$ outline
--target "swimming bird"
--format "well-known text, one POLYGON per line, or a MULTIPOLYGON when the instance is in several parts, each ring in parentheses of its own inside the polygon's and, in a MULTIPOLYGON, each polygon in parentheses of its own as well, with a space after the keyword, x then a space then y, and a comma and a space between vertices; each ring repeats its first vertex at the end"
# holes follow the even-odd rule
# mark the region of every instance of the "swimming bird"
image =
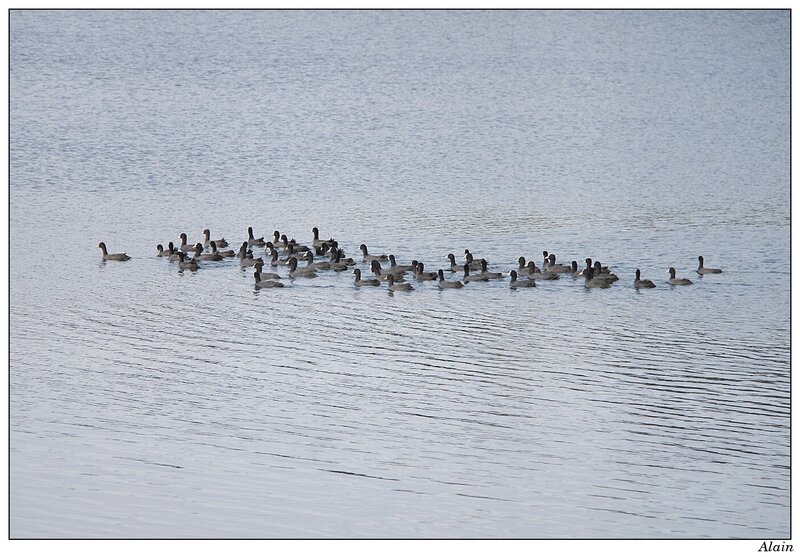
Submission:
POLYGON ((105 242, 99 242, 98 246, 102 251, 102 256, 103 260, 127 261, 131 257, 124 253, 108 253, 105 242))
MULTIPOLYGON (((300 254, 296 250, 294 244, 288 243, 286 247, 280 246, 280 253, 284 254, 287 260, 294 256, 298 256, 300 254)), ((274 251, 278 251, 278 248, 274 247, 271 249, 274 251)))
POLYGON ((175 247, 173 243, 174 242, 169 242, 168 247, 171 253, 168 257, 169 261, 178 261, 179 259, 178 255, 178 251, 175 247))
POLYGON ((289 265, 289 261, 292 257, 288 257, 285 259, 279 259, 278 252, 274 247, 270 252, 270 265, 274 267, 275 266, 284 266, 289 265))
POLYGON ((255 285, 256 288, 267 288, 284 287, 283 283, 272 280, 266 280, 261 274, 258 270, 254 271, 255 285))
POLYGON ((330 242, 331 243, 326 242, 322 245, 329 245, 329 250, 338 251, 342 251, 343 256, 345 255, 344 250, 343 248, 340 248, 339 243, 335 240, 334 240, 330 242))
POLYGON ((227 257, 233 257, 237 254, 231 249, 219 251, 217 248, 216 242, 212 240, 210 243, 210 245, 212 252, 217 254, 224 258, 227 257))
POLYGON ((463 283, 478 282, 483 282, 488 281, 488 277, 485 277, 478 275, 469 276, 470 267, 469 263, 465 263, 463 266, 464 275, 463 279, 463 283))
POLYGON ((535 281, 531 279, 518 279, 518 274, 516 270, 511 270, 510 273, 511 280, 510 283, 510 288, 527 287, 536 287, 535 281))
POLYGON ((187 253, 194 250, 194 245, 188 243, 186 233, 181 233, 180 236, 181 242, 179 250, 187 253))
POLYGON ((305 267, 307 268, 297 268, 297 261, 296 257, 290 258, 288 263, 289 267, 289 276, 293 278, 301 277, 304 278, 314 278, 318 276, 314 271, 313 268, 305 267))
POLYGON ((503 278, 503 274, 499 272, 488 272, 488 265, 485 259, 480 259, 481 269, 481 273, 475 276, 484 276, 488 279, 499 279, 503 278))
POLYGON ((332 263, 323 261, 315 263, 313 253, 312 251, 306 251, 303 257, 307 262, 307 268, 310 268, 314 270, 327 270, 331 269, 332 263))
MULTIPOLYGON (((524 275, 529 276, 533 274, 538 274, 542 271, 536 266, 535 262, 531 260, 526 263, 525 267, 517 269, 519 275, 524 275)), ((520 259, 521 260, 525 259, 522 256, 520 259)))
POLYGON ((217 253, 211 253, 203 254, 203 246, 199 243, 197 243, 194 248, 195 254, 194 259, 202 261, 220 261, 223 259, 222 256, 217 253))
POLYGON ((313 235, 312 246, 316 247, 320 247, 324 244, 332 244, 334 241, 333 237, 327 240, 319 240, 319 231, 317 227, 313 227, 312 230, 313 235))
POLYGON ((571 273, 573 270, 571 266, 556 264, 556 257, 554 253, 550 253, 548 257, 548 261, 549 263, 546 269, 551 272, 560 273, 571 273))
POLYGON ((710 274, 718 274, 724 272, 720 269, 716 268, 710 268, 704 267, 704 260, 703 256, 698 256, 699 265, 696 271, 699 275, 710 274))
POLYGON ((314 247, 314 251, 317 256, 323 256, 329 253, 336 251, 333 247, 333 244, 329 244, 326 242, 321 243, 323 244, 314 247))
POLYGON ((578 265, 577 261, 573 260, 571 263, 571 270, 570 274, 576 277, 581 276, 585 273, 584 272, 583 270, 578 269, 578 265))
POLYGON ((385 281, 387 280, 390 275, 396 282, 404 282, 404 272, 400 271, 394 272, 387 270, 385 273, 382 268, 379 261, 373 260, 370 265, 372 271, 375 276, 380 280, 385 281))
POLYGON ((273 233, 273 238, 272 242, 266 242, 266 245, 271 245, 284 251, 303 252, 310 250, 307 246, 300 244, 293 238, 289 239, 286 234, 281 234, 277 229, 273 233))
POLYGON ((160 257, 169 257, 173 253, 172 249, 164 249, 162 245, 158 243, 157 248, 157 256, 160 257))
POLYGON ((532 279, 547 280, 559 280, 559 274, 552 272, 544 270, 537 269, 535 263, 532 261, 528 261, 528 269, 527 276, 532 279))
POLYGON ((396 283, 394 279, 393 275, 389 274, 388 277, 388 289, 390 292, 403 291, 410 291, 414 290, 413 286, 409 283, 396 283))
POLYGON ((345 257, 345 253, 343 249, 336 249, 331 251, 331 260, 337 262, 335 263, 343 264, 347 266, 354 266, 356 263, 354 259, 350 257, 345 257))
POLYGON ((197 271, 199 265, 197 261, 193 258, 187 262, 185 259, 185 254, 182 252, 178 252, 179 258, 178 266, 180 270, 186 270, 197 271))
POLYGON ((378 255, 369 255, 367 247, 365 244, 361 244, 359 248, 362 252, 364 261, 381 261, 388 260, 388 256, 384 254, 378 255))
POLYGON ((458 272, 462 270, 463 266, 456 263, 454 254, 448 252, 447 257, 450 262, 450 272, 458 272))
POLYGON ((335 253, 331 251, 331 258, 330 262, 331 268, 336 272, 342 272, 348 270, 349 267, 355 265, 351 258, 342 259, 343 250, 337 250, 335 253))
POLYGON ((316 275, 316 268, 315 270, 313 261, 307 261, 307 266, 303 269, 308 273, 312 273, 316 275))
POLYGON ((247 250, 244 257, 240 256, 240 264, 242 267, 249 266, 254 266, 256 262, 260 261, 263 263, 263 258, 254 258, 251 250, 247 250))
MULTIPOLYGON (((586 258, 585 260, 587 268, 589 268, 593 267, 592 259, 590 258, 586 258)), ((604 273, 608 273, 610 272, 608 267, 605 267, 601 266, 601 272, 604 273)))
POLYGON ((294 252, 302 252, 309 251, 309 249, 306 245, 300 244, 293 238, 290 241, 285 234, 283 234, 280 239, 282 247, 287 250, 290 249, 294 252))
POLYGON ((634 283, 635 288, 655 288, 656 286, 652 280, 646 279, 641 279, 641 273, 639 269, 636 269, 636 277, 634 283))
POLYGON ((422 262, 418 262, 415 269, 414 274, 417 281, 436 280, 438 277, 438 273, 432 272, 424 272, 424 265, 422 262))
MULTIPOLYGON (((204 247, 209 248, 212 241, 210 238, 210 229, 206 228, 203 232, 205 240, 204 241, 204 247)), ((218 247, 226 247, 230 244, 226 241, 224 237, 217 240, 213 240, 218 247)))
POLYGON ((465 253, 464 257, 466 262, 470 265, 470 270, 478 270, 481 268, 481 264, 480 260, 476 260, 473 255, 468 249, 465 249, 465 253))
POLYGON ((517 275, 525 275, 529 277, 533 276, 533 277, 544 280, 555 280, 559 277, 556 273, 552 273, 548 271, 545 271, 536 266, 536 262, 532 260, 525 263, 525 257, 521 257, 517 260, 522 267, 517 267, 517 275))
POLYGON ((689 285, 693 284, 691 280, 684 278, 676 278, 676 271, 674 267, 670 267, 669 270, 670 277, 668 281, 671 285, 689 285))
POLYGON ((254 267, 256 272, 258 272, 262 279, 266 280, 269 279, 281 279, 280 275, 276 273, 270 272, 263 272, 263 267, 264 263, 260 259, 255 262, 254 267))
POLYGON ((594 268, 590 267, 585 275, 585 288, 610 288, 613 282, 609 278, 594 277, 594 268))
MULTIPOLYGON (((619 280, 619 278, 616 274, 606 271, 602 271, 603 267, 599 261, 595 261, 593 268, 593 274, 594 278, 599 278, 608 279, 612 282, 619 280)), ((609 269, 606 266, 605 269, 609 269)))
POLYGON ((389 270, 394 271, 400 271, 404 272, 409 271, 414 271, 414 265, 398 265, 394 255, 390 253, 389 257, 390 265, 389 270))
POLYGON ((322 256, 329 252, 329 247, 327 243, 325 242, 324 241, 321 245, 313 246, 315 255, 320 256, 322 256))
POLYGON ((446 281, 444 278, 444 273, 443 269, 439 269, 437 274, 438 276, 438 286, 443 289, 448 288, 463 288, 464 284, 460 281, 446 281))
POLYGON ((264 237, 255 238, 253 234, 253 228, 248 226, 248 236, 247 247, 264 247, 265 245, 264 237))
POLYGON ((354 282, 355 286, 359 287, 366 286, 379 286, 381 281, 376 278, 374 279, 361 279, 361 269, 354 269, 353 273, 355 276, 354 282))

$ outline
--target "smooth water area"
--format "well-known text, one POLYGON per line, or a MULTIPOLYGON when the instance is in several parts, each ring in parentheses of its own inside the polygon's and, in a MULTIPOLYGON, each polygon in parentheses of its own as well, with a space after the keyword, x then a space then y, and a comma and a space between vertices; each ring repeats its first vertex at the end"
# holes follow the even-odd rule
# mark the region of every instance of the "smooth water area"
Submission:
POLYGON ((208 12, 130 11, 11 11, 10 360, 11 537, 263 537, 784 538, 789 537, 789 11, 208 12), (286 288, 259 291, 236 260, 206 264, 195 274, 156 256, 156 243, 201 240, 204 227, 239 247, 249 226, 269 237, 275 229, 308 243, 314 225, 358 260, 358 245, 436 270, 467 249, 507 274, 521 255, 540 263, 543 249, 556 253, 560 262, 598 258, 621 277, 609 290, 585 289, 582 279, 566 277, 514 292, 508 278, 449 291, 411 279, 415 292, 390 294, 385 287, 357 289, 349 272, 285 281, 286 288), (666 283, 671 265, 695 284, 677 288, 666 283), (644 292, 632 288, 635 268, 658 285, 644 292), (102 263, 98 243, 133 259, 102 263), (698 254, 724 274, 698 277, 698 254))

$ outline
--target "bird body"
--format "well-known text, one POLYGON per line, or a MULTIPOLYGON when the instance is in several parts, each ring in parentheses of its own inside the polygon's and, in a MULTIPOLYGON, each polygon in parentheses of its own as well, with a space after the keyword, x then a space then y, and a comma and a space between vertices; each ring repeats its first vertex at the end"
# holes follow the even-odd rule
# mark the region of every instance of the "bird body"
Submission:
POLYGON ((573 272, 573 268, 570 266, 556 264, 556 257, 554 253, 550 253, 548 257, 548 263, 546 270, 551 272, 558 273, 569 273, 573 272))
POLYGON ((102 256, 103 260, 126 261, 131 257, 124 253, 108 253, 106 245, 104 242, 99 242, 98 246, 102 251, 102 256))
POLYGON ((162 245, 158 243, 157 248, 157 256, 160 257, 169 257, 173 253, 172 249, 164 249, 162 245))
POLYGON ((366 286, 379 286, 381 281, 376 278, 374 279, 361 279, 361 269, 354 269, 353 273, 355 276, 354 282, 355 286, 359 287, 366 286))
POLYGON ((394 271, 388 270, 387 269, 385 273, 380 263, 378 260, 372 260, 370 267, 373 273, 379 280, 386 281, 390 276, 397 282, 404 282, 404 271, 394 271))
POLYGON ((444 278, 444 273, 443 269, 439 269, 437 274, 438 276, 438 284, 439 288, 446 289, 459 288, 463 288, 464 284, 460 281, 446 281, 444 278))
POLYGON ((470 265, 470 270, 480 270, 482 265, 481 260, 475 259, 472 253, 470 253, 468 249, 465 249, 464 260, 465 258, 466 263, 470 265))
POLYGON ((316 248, 316 247, 320 247, 324 244, 331 245, 334 241, 333 237, 327 240, 323 240, 319 239, 319 231, 317 227, 313 227, 312 230, 313 235, 312 246, 316 248))
POLYGON ((254 236, 252 227, 248 227, 248 236, 247 247, 264 247, 266 242, 264 241, 264 237, 256 238, 254 236))
POLYGON ((308 247, 302 244, 299 244, 293 237, 290 241, 284 233, 280 238, 280 245, 283 249, 288 250, 295 252, 302 252, 309 251, 308 247))
MULTIPOLYGON (((593 267, 593 262, 591 258, 586 258, 585 260, 587 268, 593 267)), ((600 269, 602 273, 609 273, 610 271, 608 267, 601 266, 601 269, 600 269)))
POLYGON ((240 255, 240 264, 242 267, 249 266, 254 266, 260 260, 263 264, 263 259, 259 258, 254 258, 251 250, 247 250, 243 256, 240 255))
POLYGON ((330 270, 332 266, 332 263, 328 261, 314 262, 314 257, 312 251, 306 251, 303 257, 307 262, 307 268, 310 268, 314 270, 330 270))
POLYGON ((418 281, 435 280, 438 278, 438 273, 424 271, 424 265, 422 262, 418 262, 414 272, 414 276, 418 281))
POLYGON ((510 288, 527 287, 536 287, 535 281, 531 279, 518 279, 518 274, 516 270, 512 270, 510 273, 511 280, 510 283, 510 288))
POLYGON ((331 263, 341 264, 347 266, 354 266, 356 263, 354 259, 350 257, 344 257, 344 249, 336 249, 335 251, 331 251, 331 263))
POLYGON ((179 237, 180 237, 181 242, 178 249, 186 253, 190 252, 194 250, 194 244, 189 244, 186 233, 181 233, 179 237))
POLYGON ((218 248, 222 247, 226 247, 230 244, 224 239, 224 237, 217 240, 210 240, 210 230, 205 228, 203 232, 204 236, 204 247, 209 248, 212 241, 216 244, 218 248))
POLYGON ((413 271, 415 270, 413 265, 401 265, 397 264, 395 256, 390 253, 389 258, 390 263, 389 270, 394 271, 400 271, 402 272, 413 271))
POLYGON ((388 277, 388 289, 390 292, 403 291, 410 291, 414 290, 413 286, 409 283, 396 283, 394 279, 393 275, 389 274, 388 277))
POLYGON ((276 249, 272 249, 270 253, 270 265, 274 267, 275 266, 285 266, 289 265, 289 260, 295 256, 290 256, 284 259, 279 259, 278 251, 276 249))
POLYGON ((578 269, 578 266, 577 261, 573 260, 571 263, 571 270, 570 274, 573 276, 577 277, 579 276, 583 276, 584 272, 583 270, 578 269))
POLYGON ((670 277, 668 281, 670 285, 689 285, 693 284, 691 280, 684 278, 676 278, 676 271, 672 266, 669 270, 670 277))
POLYGON ((179 270, 186 270, 197 271, 199 267, 198 262, 193 258, 187 261, 185 259, 185 255, 183 252, 179 252, 179 260, 178 264, 179 270))
POLYGON ((607 278, 598 277, 594 277, 594 269, 590 267, 587 271, 585 278, 585 288, 610 288, 613 282, 613 281, 607 278))
POLYGON ((656 288, 655 282, 654 284, 652 280, 646 279, 641 279, 641 273, 639 269, 636 269, 636 277, 634 283, 635 288, 656 288))
POLYGON ((212 253, 220 254, 219 255, 224 258, 229 257, 233 257, 237 254, 231 249, 220 251, 217 248, 216 242, 212 240, 210 243, 212 253))
POLYGON ((463 266, 456 263, 454 254, 450 253, 447 256, 450 262, 450 272, 458 272, 462 270, 463 266))
POLYGON ((477 274, 476 277, 480 276, 481 277, 485 277, 490 280, 493 279, 503 279, 503 274, 499 272, 488 272, 488 265, 485 259, 480 259, 481 267, 481 273, 477 274))
POLYGON ((368 254, 368 250, 366 244, 361 244, 359 248, 362 252, 364 261, 384 261, 388 260, 388 256, 384 254, 378 255, 372 255, 368 254))
POLYGON ((699 265, 696 271, 699 275, 710 274, 718 274, 724 272, 720 269, 716 268, 709 268, 704 266, 704 260, 703 256, 698 256, 699 265))
POLYGON ((297 266, 297 259, 293 257, 289 259, 289 276, 293 278, 301 277, 304 278, 314 278, 318 276, 314 271, 313 267, 299 268, 297 266))
POLYGON ((284 287, 284 284, 273 280, 267 280, 262 276, 258 270, 254 271, 255 285, 256 288, 269 288, 284 287))
POLYGON ((203 246, 199 243, 197 243, 194 250, 195 254, 194 259, 202 261, 220 261, 224 258, 217 253, 211 252, 213 253, 202 254, 203 246))
POLYGON ((465 263, 463 266, 464 276, 462 280, 464 284, 472 282, 485 282, 489 280, 488 277, 484 277, 479 275, 469 275, 470 267, 469 263, 465 263))
POLYGON ((255 272, 259 273, 260 277, 264 280, 273 279, 281 279, 280 275, 276 273, 270 272, 263 272, 263 261, 257 260, 254 265, 255 272))
POLYGON ((599 278, 606 279, 612 282, 619 280, 618 276, 616 274, 609 272, 607 267, 603 267, 599 261, 595 261, 593 268, 593 278, 599 278), (607 269, 604 272, 603 269, 607 269))
POLYGON ((168 247, 171 253, 168 257, 169 261, 177 261, 179 260, 178 251, 175 247, 173 243, 174 242, 169 242, 168 247))
POLYGON ((528 271, 527 276, 532 279, 547 280, 559 280, 559 274, 552 272, 544 270, 537 269, 533 261, 528 261, 528 271))

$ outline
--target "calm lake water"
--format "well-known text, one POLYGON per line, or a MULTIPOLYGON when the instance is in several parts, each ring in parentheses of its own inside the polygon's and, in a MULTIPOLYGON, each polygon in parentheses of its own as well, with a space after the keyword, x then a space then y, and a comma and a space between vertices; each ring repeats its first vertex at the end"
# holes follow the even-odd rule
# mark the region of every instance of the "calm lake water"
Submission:
POLYGON ((789 190, 789 11, 210 12, 11 11, 10 360, 11 537, 264 537, 785 538, 789 537, 789 190), (564 262, 600 259, 621 277, 610 290, 585 289, 582 279, 540 280, 537 288, 512 291, 508 279, 447 291, 412 279, 413 293, 354 287, 351 273, 322 272, 317 279, 285 280, 286 288, 256 291, 251 270, 229 260, 186 273, 155 254, 157 243, 201 240, 204 227, 238 247, 250 226, 267 237, 275 230, 309 243, 313 225, 358 259, 358 246, 446 269, 448 252, 487 258, 490 271, 509 272, 521 255, 540 263, 545 249, 564 262), (102 263, 97 243, 132 256, 131 261, 102 263), (687 288, 667 285, 670 266, 696 283, 687 288), (632 288, 635 268, 658 284, 652 291, 632 288), (697 255, 724 274, 697 277, 697 255))

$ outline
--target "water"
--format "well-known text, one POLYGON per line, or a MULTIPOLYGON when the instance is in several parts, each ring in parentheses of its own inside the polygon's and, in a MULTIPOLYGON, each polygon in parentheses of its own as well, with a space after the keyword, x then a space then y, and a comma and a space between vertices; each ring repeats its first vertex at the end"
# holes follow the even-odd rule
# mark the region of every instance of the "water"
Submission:
POLYGON ((11 533, 12 537, 399 537, 787 538, 789 532, 789 11, 529 12, 124 12, 12 11, 11 16, 11 195, 10 199, 11 533), (448 291, 420 282, 412 294, 354 287, 349 272, 290 282, 281 290, 255 291, 251 272, 229 261, 182 273, 154 251, 183 232, 197 242, 204 227, 238 245, 250 226, 267 237, 275 229, 309 243, 313 225, 356 257, 358 244, 436 269, 468 248, 497 272, 512 269, 521 254, 540 263, 545 248, 565 262, 592 257, 613 267, 622 279, 610 290, 588 290, 571 277, 512 292, 507 280, 448 291), (132 255, 131 261, 102 263, 97 242, 132 255), (688 288, 666 285, 670 265, 696 282, 688 288), (650 292, 631 288, 636 267, 659 285, 650 292), (724 274, 699 278, 694 272, 698 254, 724 274))

